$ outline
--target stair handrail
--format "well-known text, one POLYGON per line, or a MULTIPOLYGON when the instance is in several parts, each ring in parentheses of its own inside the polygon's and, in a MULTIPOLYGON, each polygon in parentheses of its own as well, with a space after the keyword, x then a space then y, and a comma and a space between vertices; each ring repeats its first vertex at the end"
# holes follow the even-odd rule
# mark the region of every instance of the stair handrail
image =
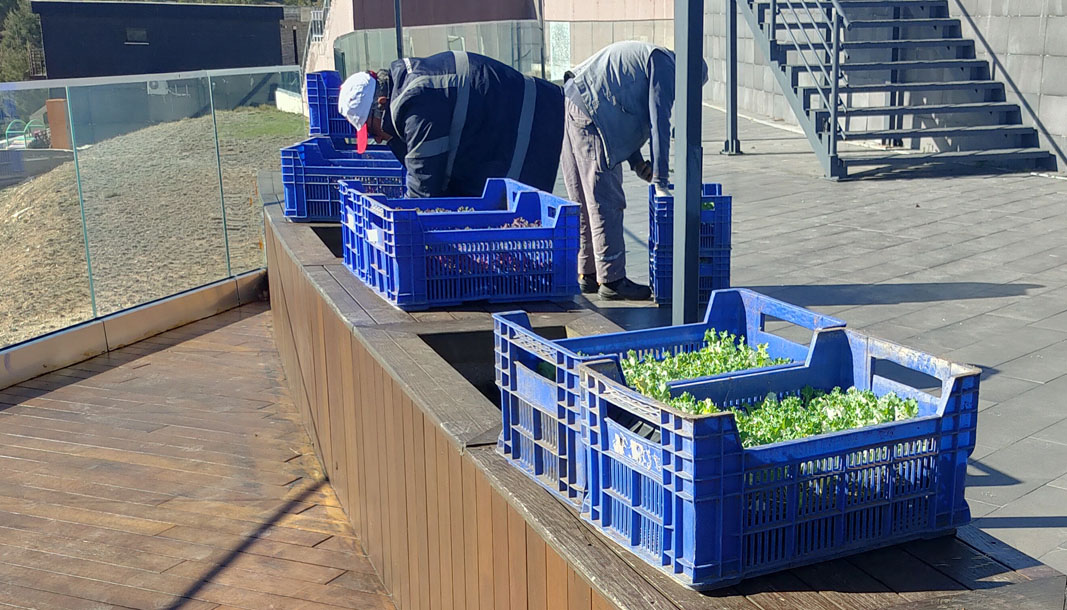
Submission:
POLYGON ((815 55, 819 53, 818 46, 830 56, 829 72, 826 65, 820 62, 817 73, 808 61, 802 61, 803 67, 812 78, 815 90, 821 101, 830 114, 826 141, 827 151, 832 159, 837 155, 837 143, 841 130, 838 122, 840 102, 839 86, 842 75, 840 61, 841 35, 844 30, 849 28, 850 23, 839 0, 830 0, 832 11, 828 17, 829 22, 815 20, 812 10, 821 11, 820 5, 826 5, 825 0, 814 0, 814 7, 807 0, 778 0, 770 0, 769 39, 774 43, 779 6, 783 4, 794 14, 793 24, 801 25, 800 12, 807 16, 807 20, 816 30, 821 23, 829 26, 831 38, 829 43, 820 35, 814 41, 804 28, 797 28, 803 41, 793 34, 793 28, 785 28, 795 50, 803 56, 804 46, 815 55), (823 82, 830 84, 828 95, 818 76, 823 76, 823 82))
MULTIPOLYGON (((827 109, 831 107, 830 101, 819 83, 819 79, 809 62, 804 61, 803 66, 812 79, 819 96, 827 109)), ((793 44, 794 49, 802 54, 804 50, 801 43, 793 33, 792 29, 787 27, 786 31, 793 44)), ((811 38, 802 28, 800 31, 804 38, 808 48, 812 53, 817 53, 811 38)), ((818 69, 827 82, 833 80, 833 74, 827 71, 825 66, 820 63, 818 69)), ((789 10, 796 12, 799 10, 793 5, 793 0, 780 0, 787 5, 789 10)), ((779 0, 771 0, 771 6, 772 16, 776 14, 779 0)), ((797 0, 803 5, 807 14, 811 17, 810 10, 806 0, 797 0)), ((820 43, 828 53, 832 53, 832 49, 827 46, 825 40, 819 40, 820 43)), ((772 27, 776 27, 773 17, 771 21, 772 27)), ((770 39, 774 39, 773 30, 770 39)), ((800 23, 798 20, 792 23, 800 23)))

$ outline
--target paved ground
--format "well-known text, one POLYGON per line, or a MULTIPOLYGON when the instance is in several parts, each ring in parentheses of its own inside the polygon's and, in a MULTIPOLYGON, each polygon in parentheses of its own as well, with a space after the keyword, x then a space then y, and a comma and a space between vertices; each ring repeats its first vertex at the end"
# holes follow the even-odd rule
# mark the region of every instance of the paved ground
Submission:
MULTIPOLYGON (((955 176, 922 175, 835 183, 825 180, 805 137, 770 125, 744 120, 740 123, 744 157, 718 156, 725 129, 722 112, 705 107, 705 180, 722 183, 734 204, 732 282, 845 319, 849 326, 954 360, 979 365, 983 370, 977 447, 970 468, 968 495, 977 526, 1067 573, 1067 180, 1021 174, 955 176)), ((630 199, 627 215, 630 277, 647 281, 647 187, 629 173, 626 184, 630 199)), ((652 318, 641 313, 640 324, 652 318)))
POLYGON ((384 609, 394 608, 324 476, 290 397, 274 341, 267 303, 258 303, 215 316, 0 391, 0 607, 64 609, 147 608, 221 610, 225 608, 384 609))

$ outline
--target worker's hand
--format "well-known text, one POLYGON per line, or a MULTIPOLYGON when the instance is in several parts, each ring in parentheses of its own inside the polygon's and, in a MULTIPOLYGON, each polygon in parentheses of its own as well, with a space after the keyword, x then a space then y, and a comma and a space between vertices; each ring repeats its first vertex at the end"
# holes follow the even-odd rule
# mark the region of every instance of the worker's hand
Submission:
POLYGON ((632 168, 638 177, 647 182, 651 182, 653 175, 653 169, 651 164, 647 160, 642 160, 641 162, 633 165, 632 168))
POLYGON ((664 184, 656 184, 654 187, 656 197, 671 197, 674 195, 669 188, 664 184))

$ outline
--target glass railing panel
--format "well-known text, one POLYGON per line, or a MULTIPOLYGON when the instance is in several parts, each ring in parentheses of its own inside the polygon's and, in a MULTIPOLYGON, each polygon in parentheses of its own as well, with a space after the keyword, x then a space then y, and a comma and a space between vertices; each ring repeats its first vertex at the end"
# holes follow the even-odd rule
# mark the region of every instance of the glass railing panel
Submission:
POLYGON ((68 88, 73 140, 77 147, 78 178, 84 209, 97 314, 104 315, 194 288, 229 276, 214 126, 207 78, 158 77, 126 82, 72 86, 68 88))
POLYGON ((226 232, 229 249, 230 272, 236 274, 265 266, 263 246, 263 211, 259 194, 261 181, 270 184, 271 175, 280 165, 279 149, 307 138, 308 126, 303 113, 298 69, 284 72, 275 71, 255 73, 211 73, 210 78, 220 161, 226 232))
POLYGON ((66 94, 64 88, 39 88, 30 83, 0 84, 0 125, 3 135, 0 145, 0 349, 90 319, 94 316, 73 151, 69 136, 66 94))

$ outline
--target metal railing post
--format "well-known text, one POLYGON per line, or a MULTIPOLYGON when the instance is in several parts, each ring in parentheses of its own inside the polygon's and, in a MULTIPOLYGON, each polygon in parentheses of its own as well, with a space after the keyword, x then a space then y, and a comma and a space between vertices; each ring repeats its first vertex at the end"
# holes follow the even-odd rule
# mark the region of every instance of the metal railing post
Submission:
MULTIPOLYGON (((727 154, 741 154, 741 147, 738 135, 737 118, 737 9, 737 0, 726 0, 727 43, 726 47, 727 79, 727 98, 726 102, 727 118, 727 135, 722 153, 727 154)), ((676 20, 676 29, 679 27, 676 20)))
POLYGON ((402 10, 401 4, 401 0, 394 0, 395 25, 396 35, 397 55, 398 59, 404 58, 403 39, 402 10))
POLYGON ((768 46, 770 53, 769 60, 774 61, 777 57, 776 31, 778 7, 777 0, 770 0, 768 31, 768 46))
POLYGON ((838 89, 841 76, 839 59, 840 53, 840 42, 841 16, 839 11, 835 8, 833 12, 832 37, 832 56, 830 106, 829 144, 828 153, 832 160, 837 154, 838 108, 839 110, 838 89))

